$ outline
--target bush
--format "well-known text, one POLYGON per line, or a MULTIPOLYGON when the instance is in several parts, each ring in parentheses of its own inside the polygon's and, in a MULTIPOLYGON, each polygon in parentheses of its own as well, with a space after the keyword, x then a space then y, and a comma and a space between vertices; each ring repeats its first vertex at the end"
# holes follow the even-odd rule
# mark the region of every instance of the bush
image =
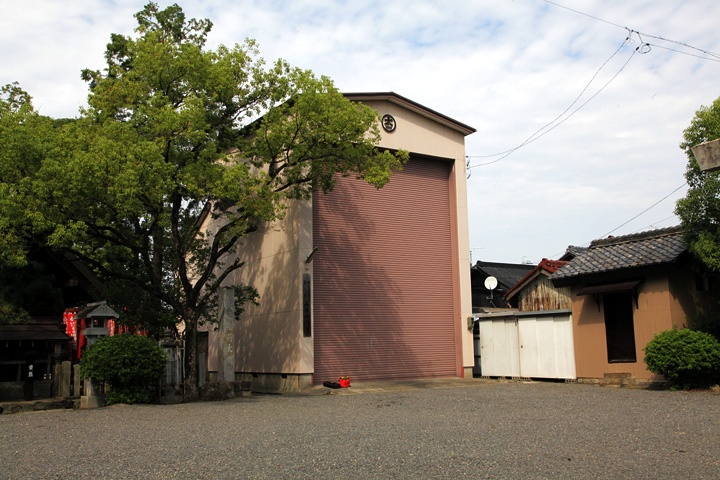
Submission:
POLYGON ((649 370, 654 373, 663 375, 673 389, 704 388, 716 382, 720 371, 720 343, 715 337, 708 333, 686 329, 681 330, 674 329, 664 331, 656 335, 647 345, 644 349, 646 354, 644 360, 649 370))
POLYGON ((163 349, 152 340, 143 336, 128 334, 122 334, 114 336, 101 338, 84 353, 80 361, 81 377, 86 378, 91 378, 95 381, 105 383, 111 388, 105 398, 105 404, 122 403, 150 403, 149 388, 162 377, 165 371, 166 361, 166 355, 163 349))

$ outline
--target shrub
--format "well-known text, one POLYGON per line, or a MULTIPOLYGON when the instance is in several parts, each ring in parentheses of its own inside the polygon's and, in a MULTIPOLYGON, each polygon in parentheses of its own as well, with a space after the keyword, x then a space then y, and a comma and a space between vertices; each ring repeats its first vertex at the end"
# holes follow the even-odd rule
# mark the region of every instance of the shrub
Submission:
POLYGON ((81 376, 105 383, 111 388, 104 399, 107 405, 115 403, 150 403, 149 388, 162 377, 165 371, 166 361, 166 355, 163 349, 152 340, 143 336, 128 334, 122 334, 114 336, 101 338, 84 353, 80 361, 81 376))
POLYGON ((663 375, 673 389, 682 388, 682 389, 707 387, 716 381, 720 371, 720 343, 715 337, 708 333, 686 329, 681 330, 671 329, 657 334, 647 345, 644 349, 646 354, 644 360, 651 372, 663 375))

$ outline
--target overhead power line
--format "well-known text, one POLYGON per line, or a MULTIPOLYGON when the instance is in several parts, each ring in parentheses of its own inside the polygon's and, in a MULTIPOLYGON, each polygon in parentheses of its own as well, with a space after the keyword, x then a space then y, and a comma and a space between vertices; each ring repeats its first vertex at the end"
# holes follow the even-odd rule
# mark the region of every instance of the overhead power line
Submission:
MULTIPOLYGON (((720 54, 699 48, 683 42, 667 38, 638 31, 593 15, 565 6, 550 0, 543 0, 544 2, 573 12, 593 19, 613 26, 637 33, 639 36, 652 38, 663 41, 672 43, 704 53, 706 55, 717 58, 713 61, 720 61, 720 54)), ((688 53, 676 50, 672 50, 681 53, 696 56, 688 53)), ((652 45, 662 48, 668 48, 657 45, 652 45)), ((698 57, 703 58, 708 59, 705 57, 698 57)))
POLYGON ((603 235, 597 238, 604 238, 636 219, 648 211, 653 208, 666 199, 687 185, 687 181, 680 186, 641 212, 622 224, 603 235))
MULTIPOLYGON (((602 235, 595 239, 602 239, 608 237, 612 233, 616 231, 639 217, 647 212, 659 204, 684 187, 687 186, 687 181, 677 188, 639 213, 617 227, 602 235)), ((586 247, 590 245, 594 239, 577 246, 582 247, 586 247)), ((554 258, 558 257, 565 252, 561 252, 553 255, 547 258, 554 258)), ((668 217, 660 221, 661 222, 668 219, 673 217, 668 217)))
POLYGON ((626 30, 628 34, 624 42, 601 66, 575 100, 562 113, 529 136, 525 141, 513 148, 497 153, 486 155, 467 155, 468 179, 470 175, 470 169, 497 163, 524 146, 537 140, 563 123, 588 103, 615 79, 623 70, 636 53, 647 53, 655 47, 709 61, 720 62, 720 54, 696 47, 687 43, 660 36, 638 31, 611 21, 562 5, 551 0, 542 0, 547 3, 607 24, 626 30), (641 43, 632 53, 627 61, 613 77, 596 93, 564 119, 560 120, 578 101, 592 83, 598 74, 613 57, 631 40, 633 35, 637 35, 641 43), (651 38, 672 43, 700 52, 706 56, 687 52, 654 43, 646 42, 643 37, 651 38), (490 158, 502 156, 492 161, 473 165, 470 165, 470 158, 490 158))
POLYGON ((638 233, 654 229, 660 228, 659 225, 668 220, 673 218, 675 216, 673 215, 672 215, 656 221, 650 224, 635 230, 635 231, 631 233, 638 233))
POLYGON ((643 53, 641 49, 642 45, 633 50, 628 59, 610 79, 588 99, 569 114, 562 118, 580 99, 594 81, 599 73, 607 64, 613 58, 630 42, 631 38, 629 35, 611 56, 606 60, 602 64, 576 98, 562 113, 536 131, 520 144, 513 148, 495 154, 480 156, 468 156, 465 158, 488 158, 500 155, 502 156, 492 161, 473 165, 467 165, 468 169, 497 163, 524 146, 537 140, 562 124, 590 102, 608 86, 625 68, 636 53, 639 52, 643 53))
POLYGON ((628 38, 626 38, 614 53, 606 60, 602 64, 594 74, 589 81, 576 98, 566 109, 555 118, 539 129, 518 146, 495 154, 476 156, 469 156, 469 158, 487 158, 510 153, 535 140, 537 135, 543 130, 551 125, 559 119, 575 105, 590 86, 597 76, 607 63, 619 53, 622 48, 626 46, 628 42, 628 38))
POLYGON ((699 55, 690 53, 660 45, 651 43, 647 43, 647 45, 651 47, 655 47, 671 51, 676 53, 680 53, 685 55, 694 57, 706 60, 720 63, 720 58, 717 59, 704 57, 699 55))
POLYGON ((542 0, 547 3, 573 12, 605 23, 621 28, 627 28, 621 25, 601 18, 585 13, 571 8, 554 2, 549 0, 542 0))

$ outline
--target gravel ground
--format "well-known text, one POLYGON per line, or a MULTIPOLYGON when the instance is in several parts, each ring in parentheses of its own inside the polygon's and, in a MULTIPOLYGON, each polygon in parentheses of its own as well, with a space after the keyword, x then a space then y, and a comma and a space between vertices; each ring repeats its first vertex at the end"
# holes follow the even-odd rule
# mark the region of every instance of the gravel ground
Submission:
POLYGON ((518 478, 581 479, 587 478, 678 479, 720 478, 720 395, 710 392, 678 392, 604 388, 578 384, 517 382, 491 383, 463 388, 445 388, 348 395, 288 396, 267 395, 222 402, 172 405, 128 406, 121 405, 92 410, 61 410, 0 416, 0 479, 87 479, 360 478, 518 478))

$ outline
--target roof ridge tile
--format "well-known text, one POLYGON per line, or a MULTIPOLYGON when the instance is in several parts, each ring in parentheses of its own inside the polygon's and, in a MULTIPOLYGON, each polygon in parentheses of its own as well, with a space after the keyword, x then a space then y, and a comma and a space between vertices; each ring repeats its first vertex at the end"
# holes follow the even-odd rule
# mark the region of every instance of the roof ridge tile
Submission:
POLYGON ((674 226, 665 228, 652 230, 619 236, 610 236, 606 238, 593 240, 591 243, 589 248, 594 248, 600 246, 613 245, 638 241, 647 239, 660 237, 669 235, 673 235, 682 233, 682 229, 681 226, 674 226))

